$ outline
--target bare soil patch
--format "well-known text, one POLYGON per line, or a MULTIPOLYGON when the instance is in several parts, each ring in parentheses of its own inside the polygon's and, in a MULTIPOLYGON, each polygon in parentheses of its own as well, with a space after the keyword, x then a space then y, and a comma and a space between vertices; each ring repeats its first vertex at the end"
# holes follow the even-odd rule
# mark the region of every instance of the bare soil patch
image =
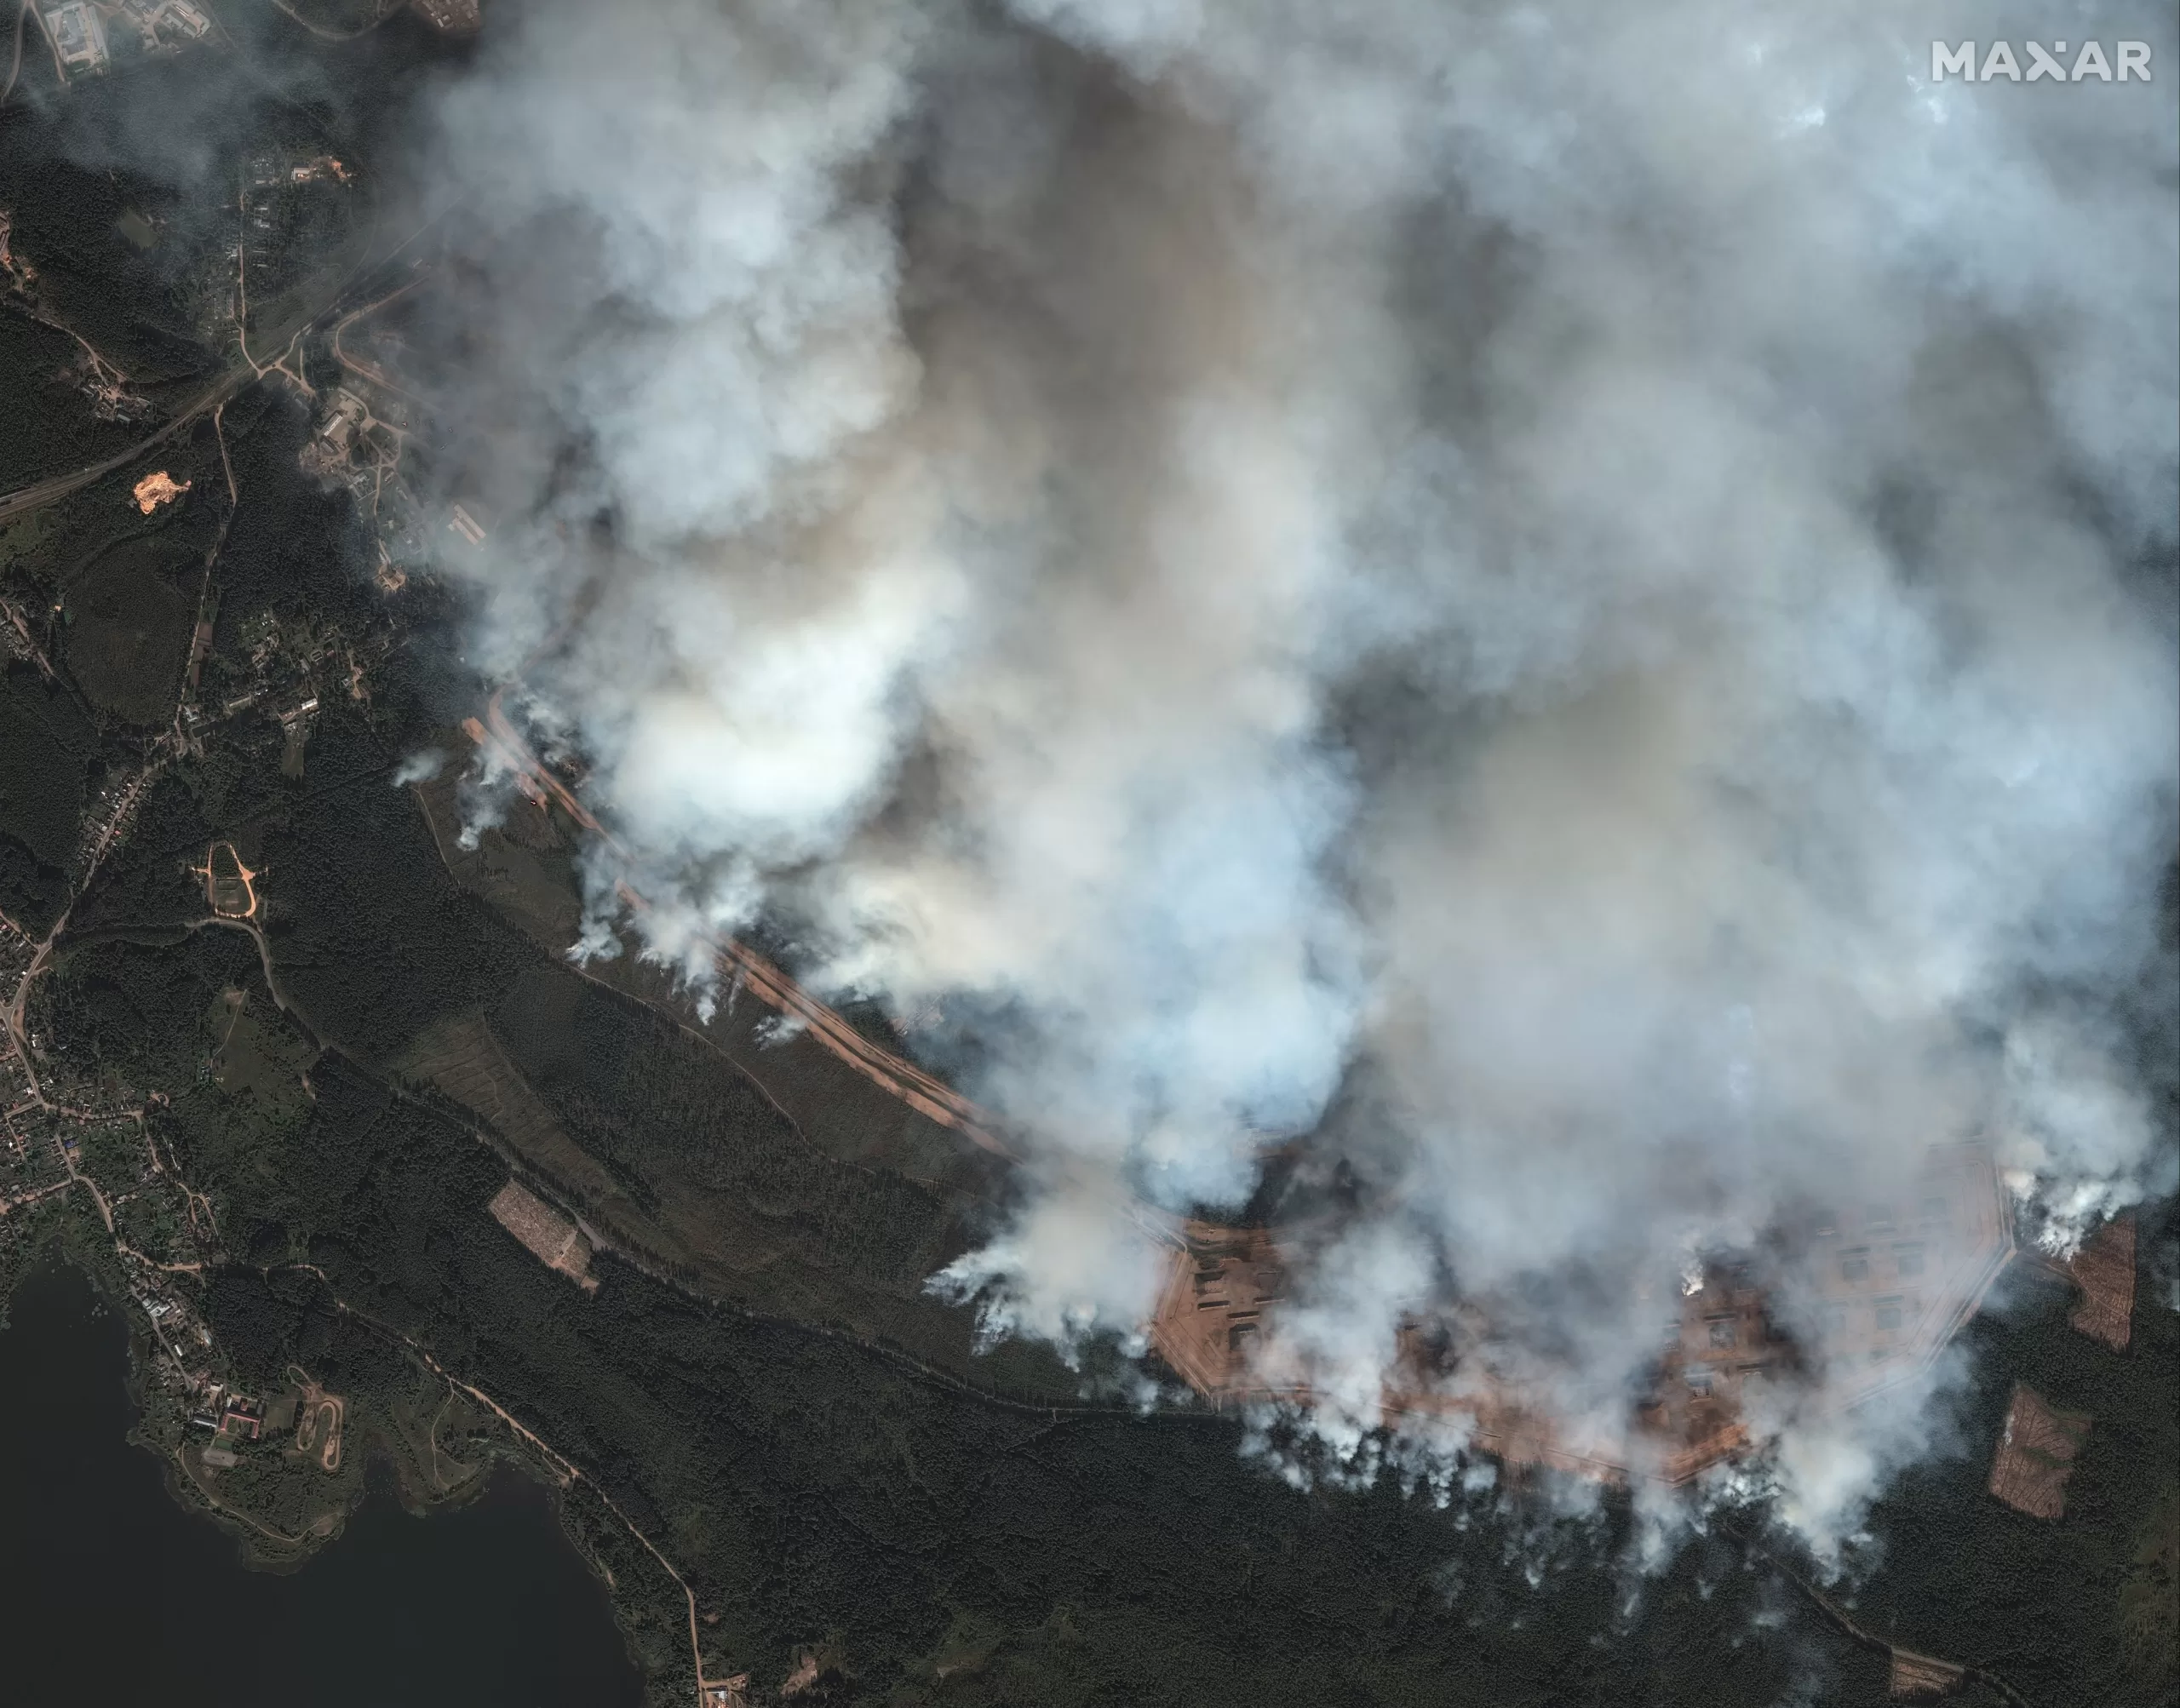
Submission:
POLYGON ((598 1282, 588 1272, 591 1246, 574 1224, 512 1179, 493 1199, 488 1207, 494 1218, 547 1266, 570 1276, 588 1291, 594 1291, 598 1282))
POLYGON ((2136 1241, 2134 1218, 2125 1213, 2103 1226, 2076 1254, 2068 1265, 2083 1295, 2068 1319, 2074 1329, 2117 1351, 2124 1351, 2130 1343, 2136 1279, 2136 1241))
POLYGON ((141 513, 148 515, 162 505, 174 501, 190 490, 192 482, 186 480, 177 483, 166 470, 159 470, 146 475, 134 485, 132 494, 141 513))
POLYGON ((1994 1457, 1989 1481, 1990 1493, 2006 1504, 2031 1516, 2055 1522, 2064 1515, 2064 1489, 2091 1420, 2087 1414, 2060 1411, 2024 1385, 2017 1384, 1994 1457))
POLYGON ((1964 1673, 1961 1666, 1906 1650, 1896 1649, 1892 1651, 1888 1694, 1899 1699, 1928 1698, 1944 1694, 1958 1685, 1964 1673))

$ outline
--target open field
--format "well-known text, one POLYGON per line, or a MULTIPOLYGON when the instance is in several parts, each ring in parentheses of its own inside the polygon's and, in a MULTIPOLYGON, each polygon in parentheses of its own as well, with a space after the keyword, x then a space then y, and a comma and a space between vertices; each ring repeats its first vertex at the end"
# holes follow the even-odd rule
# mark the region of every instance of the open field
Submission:
POLYGON ((149 540, 130 539, 106 552, 72 581, 67 594, 65 657, 69 670, 93 704, 123 720, 140 725, 160 725, 171 717, 187 651, 193 605, 192 594, 179 583, 185 564, 149 540))
POLYGON ((223 994, 213 1018, 221 1033, 210 1058, 213 1082, 254 1119, 277 1125, 299 1118, 310 1101, 303 1077, 315 1052, 284 1022, 265 997, 238 990, 223 994))

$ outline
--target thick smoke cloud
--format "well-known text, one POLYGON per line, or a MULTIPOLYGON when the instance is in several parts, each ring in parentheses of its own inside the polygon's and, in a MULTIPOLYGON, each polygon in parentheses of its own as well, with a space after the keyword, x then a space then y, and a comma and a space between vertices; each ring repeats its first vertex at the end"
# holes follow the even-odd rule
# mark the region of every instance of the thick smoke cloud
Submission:
MULTIPOLYGON (((1058 1338, 1140 1318, 1152 1266, 1129 1202, 1237 1204, 1267 1139, 1319 1130, 1302 1175, 1339 1161, 1349 1213, 1313 1250, 1280 1350, 1366 1421, 1403 1306, 1445 1287, 1530 1300, 1535 1343, 1572 1415, 1621 1407, 1684 1267, 1849 1179, 1900 1178, 1930 1143, 1984 1137, 2060 1239, 2171 1177, 2139 1057, 2175 817, 2176 123, 2167 84, 1930 85, 1930 41, 2049 34, 2046 14, 1984 7, 1307 5, 1280 0, 1018 0, 1011 11, 892 0, 659 0, 636 10, 542 2, 496 14, 478 67, 439 103, 436 168, 473 236, 474 350, 492 460, 469 471, 502 520, 477 581, 488 661, 523 673, 531 717, 594 761, 589 798, 640 862, 649 950, 705 976, 701 931, 795 921, 819 985, 944 1017, 922 1045, 1017 1126, 1031 1158, 1013 1233, 952 1272, 1007 1327, 1058 1338)), ((1847 1515, 1902 1429, 1832 1423, 1791 1436, 1783 1459, 1815 1526, 1847 1515)), ((2150 40, 2161 80, 2180 71, 2165 13, 2069 8, 2070 35, 2150 40)), ((600 860, 591 943, 623 926, 600 860)))

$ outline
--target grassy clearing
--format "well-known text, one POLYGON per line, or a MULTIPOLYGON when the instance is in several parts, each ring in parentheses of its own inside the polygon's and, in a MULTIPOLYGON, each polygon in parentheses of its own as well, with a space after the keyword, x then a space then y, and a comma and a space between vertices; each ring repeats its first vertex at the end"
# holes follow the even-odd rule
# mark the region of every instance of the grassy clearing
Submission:
POLYGON ((186 653, 193 609, 190 596, 175 581, 173 557, 150 540, 123 540, 100 556, 70 587, 64 614, 67 622, 66 656, 68 668, 89 699, 101 710, 135 725, 158 725, 171 714, 186 653))

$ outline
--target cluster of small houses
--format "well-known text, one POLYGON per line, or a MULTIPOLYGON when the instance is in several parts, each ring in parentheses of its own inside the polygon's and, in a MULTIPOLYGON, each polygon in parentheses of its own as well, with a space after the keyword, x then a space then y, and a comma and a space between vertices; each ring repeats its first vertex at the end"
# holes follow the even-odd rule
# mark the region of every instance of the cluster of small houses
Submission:
POLYGON ((202 755, 204 737, 213 727, 260 706, 280 725, 284 735, 283 768, 290 776, 301 775, 302 753, 322 708, 317 675, 321 666, 345 673, 350 697, 360 702, 369 698, 364 670, 392 649, 395 636, 385 628, 352 643, 334 629, 313 639, 306 633, 300 647, 289 648, 295 680, 273 680, 272 669, 285 640, 278 621, 267 612, 249 652, 249 662, 257 677, 213 705, 195 697, 202 666, 212 643, 212 607, 209 604, 193 639, 188 672, 188 693, 179 715, 182 737, 192 753, 202 755))
POLYGON ((235 1445, 260 1439, 265 1425, 265 1403, 230 1387, 204 1367, 191 1368, 178 1342, 193 1338, 205 1350, 213 1344, 209 1329, 194 1317, 186 1302, 148 1278, 132 1287, 132 1299, 151 1321, 154 1333, 173 1361, 173 1378, 179 1381, 194 1427, 211 1431, 212 1440, 201 1452, 202 1463, 213 1468, 230 1468, 238 1463, 235 1445))

